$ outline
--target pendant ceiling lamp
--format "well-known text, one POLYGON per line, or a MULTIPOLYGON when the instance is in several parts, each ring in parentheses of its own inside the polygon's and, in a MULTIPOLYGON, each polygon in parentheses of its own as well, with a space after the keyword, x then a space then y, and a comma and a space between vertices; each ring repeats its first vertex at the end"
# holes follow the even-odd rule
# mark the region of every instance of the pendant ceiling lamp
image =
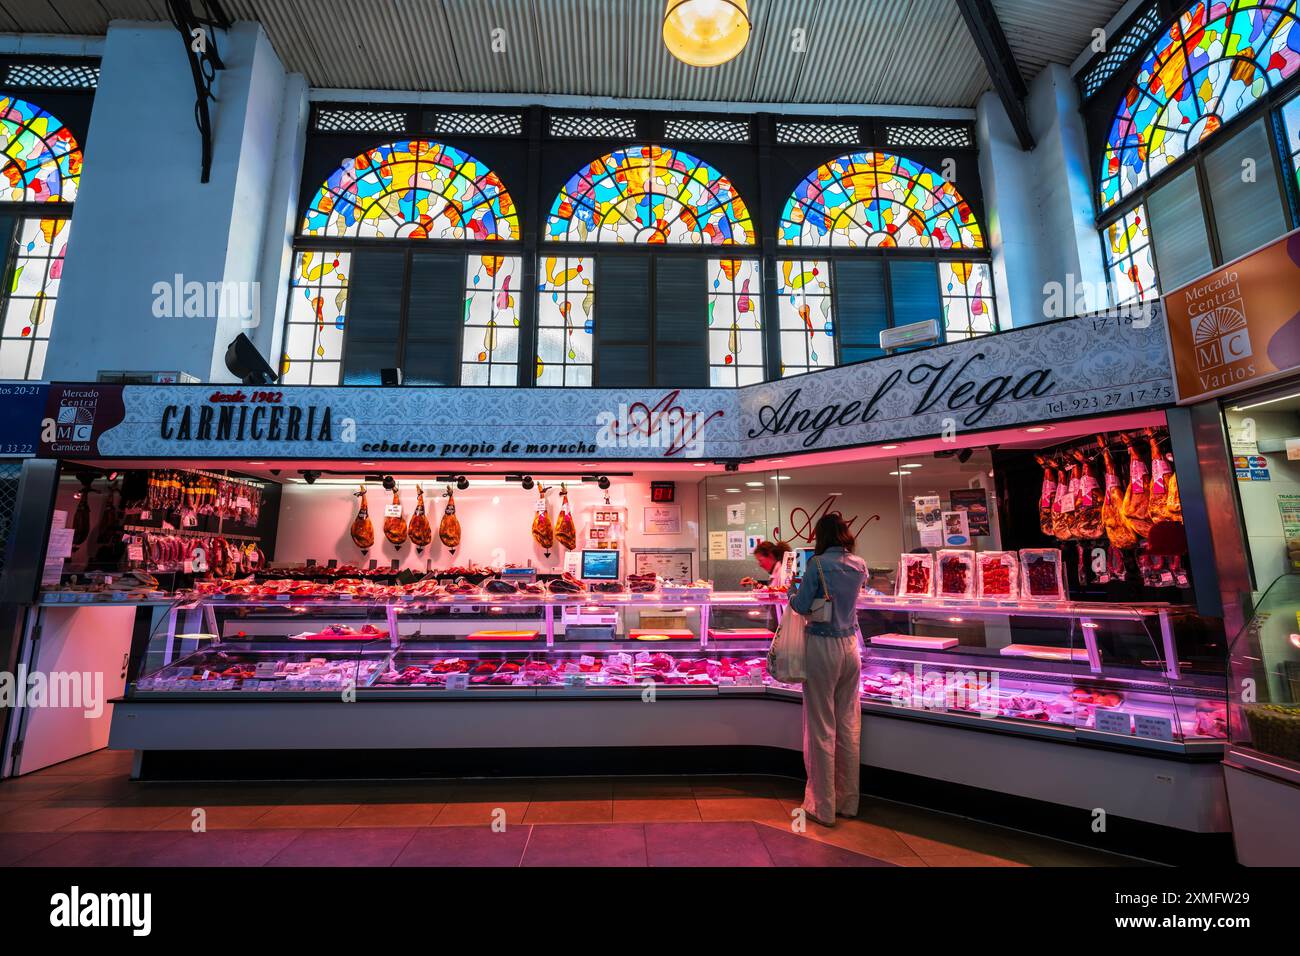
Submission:
POLYGON ((678 59, 690 65, 703 67, 714 66, 727 62, 739 54, 748 41, 751 29, 747 0, 668 0, 662 28, 663 40, 669 51, 678 59))

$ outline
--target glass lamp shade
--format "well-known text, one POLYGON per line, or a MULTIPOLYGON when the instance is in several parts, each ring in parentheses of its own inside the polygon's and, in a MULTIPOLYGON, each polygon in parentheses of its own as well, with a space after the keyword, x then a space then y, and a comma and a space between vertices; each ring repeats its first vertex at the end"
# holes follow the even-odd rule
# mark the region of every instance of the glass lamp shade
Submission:
POLYGON ((663 40, 669 51, 678 59, 690 65, 704 67, 719 65, 732 59, 740 53, 748 41, 751 27, 748 15, 747 0, 668 0, 662 28, 663 40))

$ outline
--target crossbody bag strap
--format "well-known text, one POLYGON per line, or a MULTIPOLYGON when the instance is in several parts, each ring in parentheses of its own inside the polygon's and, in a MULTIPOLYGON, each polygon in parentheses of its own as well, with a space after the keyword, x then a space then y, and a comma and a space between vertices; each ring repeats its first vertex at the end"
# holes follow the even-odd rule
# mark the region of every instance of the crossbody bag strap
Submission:
POLYGON ((813 560, 817 568, 818 575, 823 592, 823 599, 830 604, 831 598, 819 557, 814 557, 813 560))

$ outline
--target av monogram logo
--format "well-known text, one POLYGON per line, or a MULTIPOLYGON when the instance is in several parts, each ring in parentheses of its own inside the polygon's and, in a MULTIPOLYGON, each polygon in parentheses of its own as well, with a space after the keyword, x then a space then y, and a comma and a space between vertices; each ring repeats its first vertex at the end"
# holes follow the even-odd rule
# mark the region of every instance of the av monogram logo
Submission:
POLYGON ((1217 306, 1211 312, 1190 318, 1198 371, 1207 372, 1249 358, 1252 353, 1249 331, 1242 301, 1239 297, 1217 306))

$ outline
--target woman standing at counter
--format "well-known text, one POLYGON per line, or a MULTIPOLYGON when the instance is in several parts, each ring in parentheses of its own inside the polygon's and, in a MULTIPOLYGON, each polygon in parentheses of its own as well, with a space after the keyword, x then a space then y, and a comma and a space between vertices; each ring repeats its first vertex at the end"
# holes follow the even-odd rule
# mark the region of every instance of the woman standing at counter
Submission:
POLYGON ((814 552, 797 591, 790 597, 790 609, 807 617, 817 599, 825 599, 830 606, 829 621, 809 620, 806 630, 805 679, 803 687, 803 748, 807 782, 802 806, 808 816, 825 827, 833 826, 837 815, 851 817, 858 812, 860 760, 860 704, 861 658, 856 628, 856 604, 867 570, 864 562, 852 553, 856 541, 840 514, 828 513, 817 522, 814 531, 814 552))

